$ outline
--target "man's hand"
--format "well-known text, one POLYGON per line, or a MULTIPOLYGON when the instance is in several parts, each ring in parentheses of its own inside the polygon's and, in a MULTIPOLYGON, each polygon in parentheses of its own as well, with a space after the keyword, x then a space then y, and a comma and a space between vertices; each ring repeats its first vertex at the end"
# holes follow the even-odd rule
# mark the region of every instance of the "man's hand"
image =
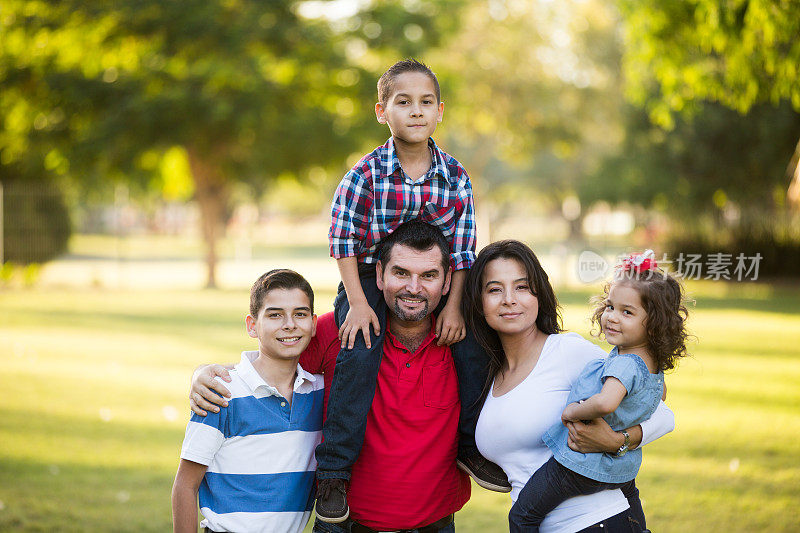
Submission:
POLYGON ((464 339, 466 335, 466 329, 465 322, 459 308, 459 305, 450 305, 456 299, 450 299, 447 303, 438 317, 436 324, 437 345, 451 345, 464 339))
POLYGON ((192 411, 199 416, 207 416, 206 409, 215 412, 219 412, 219 406, 226 407, 228 403, 225 398, 230 398, 231 394, 229 390, 214 377, 220 376, 226 383, 231 381, 228 371, 224 366, 216 364, 199 366, 193 374, 190 391, 190 406, 192 411))
POLYGON ((377 316, 366 300, 351 305, 346 317, 339 330, 339 337, 341 341, 341 348, 353 349, 355 342, 359 330, 363 335, 367 349, 371 348, 371 341, 369 329, 371 324, 377 337, 380 333, 380 324, 377 316))

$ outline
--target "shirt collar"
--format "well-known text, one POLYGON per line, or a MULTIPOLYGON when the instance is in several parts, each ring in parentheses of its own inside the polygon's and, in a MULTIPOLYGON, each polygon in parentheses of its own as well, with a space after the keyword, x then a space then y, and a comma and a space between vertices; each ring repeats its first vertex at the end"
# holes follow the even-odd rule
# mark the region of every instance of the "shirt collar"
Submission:
MULTIPOLYGON (((451 179, 443 152, 438 147, 433 139, 429 137, 428 142, 428 146, 432 159, 432 165, 425 177, 427 178, 431 173, 440 175, 447 180, 451 179)), ((402 168, 396 153, 394 140, 391 136, 384 146, 387 152, 386 161, 386 176, 392 175, 396 172, 402 172, 402 168)))
MULTIPOLYGON (((252 363, 259 355, 259 351, 243 351, 240 363, 235 366, 238 374, 253 394, 262 390, 265 396, 281 396, 276 387, 267 383, 256 370, 252 363)), ((313 383, 317 380, 316 376, 305 371, 298 362, 297 367, 297 375, 293 387, 295 393, 306 382, 313 383)))
MULTIPOLYGON (((431 314, 430 319, 431 328, 426 338, 422 342, 415 352, 419 352, 427 347, 435 338, 435 329, 436 317, 431 314)), ((402 350, 409 350, 399 339, 397 339, 391 331, 390 320, 387 320, 387 324, 386 329, 387 333, 386 338, 390 340, 391 344, 396 348, 402 350)))

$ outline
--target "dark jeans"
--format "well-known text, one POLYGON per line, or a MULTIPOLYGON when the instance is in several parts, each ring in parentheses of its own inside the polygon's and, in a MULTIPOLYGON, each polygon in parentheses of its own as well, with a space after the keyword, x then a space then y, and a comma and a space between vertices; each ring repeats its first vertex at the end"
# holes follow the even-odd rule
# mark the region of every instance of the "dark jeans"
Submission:
MULTIPOLYGON (((567 468, 551 457, 545 464, 536 471, 521 491, 509 514, 510 532, 539 532, 539 526, 547 514, 564 501, 575 496, 593 494, 603 490, 619 488, 628 500, 630 507, 630 514, 639 527, 638 531, 645 529, 644 515, 638 491, 633 480, 623 483, 606 483, 583 476, 567 468)), ((619 531, 630 531, 630 529, 622 529, 619 531)))
MULTIPOLYGON (((380 322, 380 335, 376 336, 370 327, 371 349, 367 349, 362 334, 357 335, 353 350, 341 349, 338 356, 328 402, 326 423, 323 428, 323 441, 316 449, 318 479, 334 478, 349 479, 350 469, 357 458, 362 447, 368 414, 374 397, 385 335, 388 310, 382 292, 377 288, 375 265, 359 265, 359 274, 362 288, 369 304, 375 312, 380 322)), ((488 358, 485 352, 477 343, 471 333, 467 332, 466 338, 451 347, 458 379, 461 408, 459 424, 459 453, 471 449, 477 449, 475 443, 475 428, 486 391, 485 386, 488 376, 488 358)), ((349 307, 344 287, 340 284, 334 307, 336 325, 341 325, 346 317, 349 307)), ((446 302, 444 297, 434 313, 440 312, 446 302)))
MULTIPOLYGON (((337 524, 323 522, 319 520, 315 521, 313 528, 313 533, 350 533, 352 525, 352 521, 349 519, 341 523, 337 524)), ((454 522, 438 530, 438 533, 455 533, 455 524, 454 522)), ((409 530, 412 532, 416 532, 419 530, 409 530)))

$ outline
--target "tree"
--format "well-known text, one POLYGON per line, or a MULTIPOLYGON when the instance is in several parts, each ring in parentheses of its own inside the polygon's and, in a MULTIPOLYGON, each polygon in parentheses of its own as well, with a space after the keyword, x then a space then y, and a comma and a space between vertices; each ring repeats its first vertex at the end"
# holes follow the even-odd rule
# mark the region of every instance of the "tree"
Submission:
MULTIPOLYGON (((374 98, 374 78, 351 58, 360 51, 353 35, 361 27, 338 29, 325 18, 303 15, 303 1, 263 2, 252 0, 188 0, 180 2, 143 0, 102 3, 8 0, 1 13, 0 80, 4 89, 0 98, 0 165, 16 165, 32 152, 42 154, 49 170, 89 189, 109 180, 122 180, 144 189, 151 180, 155 159, 178 146, 188 158, 207 248, 208 286, 215 286, 216 244, 229 211, 231 189, 235 183, 247 183, 257 195, 268 180, 282 174, 300 176, 314 166, 339 168, 346 156, 359 146, 363 133, 371 128, 371 116, 355 112, 357 101, 374 98)), ((423 32, 430 17, 424 13, 412 15, 423 32)), ((393 2, 373 9, 377 16, 396 6, 393 2)))
MULTIPOLYGON (((444 142, 463 163, 473 179, 482 213, 492 204, 492 221, 499 222, 510 203, 519 201, 521 190, 555 208, 577 191, 579 184, 622 140, 620 80, 618 76, 620 52, 616 33, 618 14, 609 2, 592 0, 553 2, 473 2, 466 8, 461 28, 432 57, 444 87, 445 119, 441 129, 444 142)), ((579 235, 580 218, 574 218, 571 225, 573 238, 579 235)))
MULTIPOLYGON (((628 93, 633 102, 645 106, 654 122, 668 128, 674 126, 674 115, 678 113, 690 116, 699 110, 702 101, 716 102, 744 114, 759 103, 779 104, 786 101, 796 112, 800 112, 800 17, 800 3, 771 0, 681 0, 666 2, 655 0, 620 0, 625 28, 625 44, 624 67, 628 83, 628 93)), ((800 209, 800 142, 797 142, 787 172, 790 176, 789 201, 800 209)))

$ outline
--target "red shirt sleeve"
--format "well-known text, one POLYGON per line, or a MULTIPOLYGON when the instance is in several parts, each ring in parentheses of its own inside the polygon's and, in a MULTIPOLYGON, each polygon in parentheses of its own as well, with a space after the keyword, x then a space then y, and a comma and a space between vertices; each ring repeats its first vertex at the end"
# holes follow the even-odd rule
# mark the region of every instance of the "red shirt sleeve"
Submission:
POLYGON ((338 342, 338 329, 335 324, 333 312, 328 312, 318 317, 316 332, 309 345, 300 358, 299 362, 303 369, 314 374, 327 374, 326 383, 332 376, 340 346, 338 342))

